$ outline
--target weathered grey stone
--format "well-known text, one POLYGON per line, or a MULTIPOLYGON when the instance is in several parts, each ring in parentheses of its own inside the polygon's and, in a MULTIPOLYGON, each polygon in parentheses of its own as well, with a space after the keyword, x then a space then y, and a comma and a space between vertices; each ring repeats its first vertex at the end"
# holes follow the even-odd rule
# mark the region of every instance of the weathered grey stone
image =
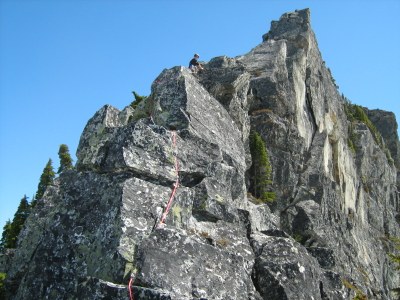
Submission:
POLYGON ((153 109, 152 113, 155 123, 166 128, 187 129, 192 133, 209 142, 218 145, 223 152, 224 160, 226 155, 235 162, 237 168, 244 170, 245 168, 243 144, 240 142, 241 138, 241 133, 227 112, 220 103, 215 100, 186 68, 176 67, 171 69, 163 71, 155 81, 152 86, 152 93, 153 109), (231 132, 227 136, 225 132, 231 132))
POLYGON ((77 159, 78 157, 77 166, 78 168, 91 169, 101 164, 106 155, 105 148, 104 146, 112 139, 117 128, 122 126, 121 120, 119 118, 119 110, 108 105, 105 105, 89 120, 82 134, 77 151, 77 159))
POLYGON ((244 67, 241 63, 234 59, 225 56, 213 58, 209 63, 204 65, 205 70, 198 75, 200 82, 207 90, 213 96, 223 105, 241 132, 246 152, 246 161, 249 167, 251 163, 251 157, 248 145, 248 141, 250 130, 250 120, 248 114, 249 104, 247 98, 250 80, 250 74, 245 71, 244 67))
POLYGON ((119 114, 119 118, 122 124, 128 124, 131 119, 134 113, 135 109, 130 105, 128 106, 126 106, 119 114))
MULTIPOLYGON (((262 43, 245 55, 234 58, 218 57, 205 64, 204 72, 194 74, 182 66, 164 70, 153 83, 151 94, 134 109, 128 106, 122 112, 106 104, 89 121, 82 134, 77 152, 77 169, 62 173, 48 189, 27 220, 18 240, 18 246, 9 262, 0 256, 1 268, 7 272, 6 286, 8 299, 127 299, 129 278, 134 278, 131 289, 136 299, 353 299, 358 292, 372 299, 397 299, 393 291, 400 286, 399 274, 387 254, 394 251, 388 236, 399 236, 400 200, 396 179, 397 169, 365 124, 347 120, 344 103, 330 72, 323 61, 311 28, 309 10, 283 14, 264 37, 262 43), (275 203, 259 205, 246 189, 251 161, 248 140, 250 128, 260 133, 266 144, 272 168, 273 189, 277 196, 275 203), (158 223, 170 200, 169 212, 164 225, 158 223)), ((396 160, 398 137, 391 134, 397 126, 389 113, 367 111, 396 160)))
POLYGON ((244 260, 241 256, 235 255, 223 250, 228 245, 222 244, 217 247, 200 242, 196 236, 189 236, 184 232, 173 230, 157 230, 142 243, 138 250, 139 270, 136 280, 141 285, 169 290, 173 299, 244 299, 248 297, 247 283, 250 279, 247 274, 244 260))
POLYGON ((77 288, 77 293, 80 299, 127 299, 128 295, 128 291, 126 286, 120 285, 105 281, 95 278, 88 277, 80 282, 77 288))
MULTIPOLYGON (((129 289, 124 285, 119 285, 94 278, 88 278, 81 282, 78 287, 78 291, 79 299, 100 299, 121 300, 130 299, 129 293, 129 289)), ((131 290, 132 295, 133 299, 160 300, 172 300, 168 292, 164 292, 160 290, 155 290, 147 288, 134 286, 131 290)))
POLYGON ((379 109, 370 110, 364 107, 368 116, 371 121, 375 126, 382 136, 384 140, 386 145, 390 151, 391 156, 396 164, 397 168, 400 168, 400 144, 398 134, 398 127, 395 116, 393 112, 384 111, 379 109))
POLYGON ((7 273, 9 268, 10 268, 14 254, 15 250, 13 249, 7 249, 4 251, 5 252, 0 254, 0 273, 7 273))
MULTIPOLYGON (((286 233, 281 233, 280 226, 280 220, 278 216, 271 213, 270 207, 266 204, 262 205, 257 205, 253 203, 249 201, 244 203, 239 210, 239 216, 244 228, 248 231, 248 235, 258 232, 264 233, 268 235, 272 235, 277 234, 281 236, 286 236, 286 233)), ((253 198, 250 194, 249 199, 253 198)))
MULTIPOLYGON (((319 261, 323 267, 331 268, 342 276, 353 278, 358 288, 371 297, 381 298, 390 297, 390 289, 397 285, 397 275, 386 281, 387 253, 383 250, 379 235, 399 236, 398 222, 394 222, 399 200, 396 185, 396 171, 391 165, 382 149, 377 145, 367 127, 360 124, 354 128, 357 149, 355 155, 348 147, 348 123, 344 109, 343 102, 331 75, 321 58, 314 35, 309 27, 309 11, 300 11, 283 15, 279 22, 275 22, 261 44, 244 56, 237 58, 252 76, 249 89, 249 98, 252 128, 261 133, 265 140, 273 169, 273 178, 278 200, 273 212, 281 214, 281 224, 283 229, 308 247, 318 247, 318 254, 330 255, 329 261, 319 261), (369 285, 365 284, 363 273, 372 275, 368 276, 369 285)), ((321 260, 321 255, 315 255, 321 260)))
POLYGON ((318 247, 312 246, 314 247, 308 247, 307 250, 312 256, 316 258, 321 267, 326 269, 333 268, 335 265, 335 259, 333 250, 328 248, 322 247, 318 247))
POLYGON ((293 207, 287 209, 285 216, 291 224, 289 225, 289 229, 293 237, 304 245, 309 246, 317 247, 326 245, 324 238, 324 233, 321 231, 319 229, 323 223, 321 219, 321 210, 320 205, 313 200, 306 200, 298 203, 293 207))
POLYGON ((255 235, 251 236, 257 244, 257 248, 256 253, 259 253, 255 261, 255 283, 264 299, 321 299, 321 294, 319 284, 322 279, 320 270, 317 262, 307 252, 304 248, 300 247, 287 238, 255 235))

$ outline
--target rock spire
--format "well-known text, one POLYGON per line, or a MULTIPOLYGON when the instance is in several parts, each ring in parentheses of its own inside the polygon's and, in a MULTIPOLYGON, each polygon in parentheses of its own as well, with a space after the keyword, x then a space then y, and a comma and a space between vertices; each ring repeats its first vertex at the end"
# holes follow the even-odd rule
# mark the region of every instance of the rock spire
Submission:
POLYGON ((203 73, 193 74, 185 66, 163 70, 153 83, 151 94, 134 109, 128 107, 121 111, 109 105, 102 107, 88 122, 82 134, 77 153, 78 161, 75 169, 64 171, 47 190, 28 219, 19 238, 19 245, 12 256, 1 256, 1 272, 7 273, 7 292, 10 299, 128 299, 128 283, 132 277, 131 291, 136 299, 351 299, 357 296, 373 299, 396 299, 395 289, 400 286, 399 276, 387 254, 394 250, 388 237, 400 236, 399 223, 400 199, 396 179, 399 156, 399 140, 392 134, 397 125, 391 113, 363 110, 382 138, 380 143, 365 122, 350 118, 344 98, 339 93, 329 70, 322 59, 310 21, 310 11, 306 9, 286 14, 271 24, 271 30, 263 36, 262 42, 248 53, 234 58, 217 57, 205 64, 203 73), (273 204, 261 204, 247 192, 251 162, 249 135, 251 130, 257 131, 265 142, 271 163, 273 187, 277 197, 273 204), (155 226, 164 210, 176 178, 175 159, 179 162, 180 184, 163 230, 155 226), (176 142, 172 143, 172 131, 176 136, 176 142))

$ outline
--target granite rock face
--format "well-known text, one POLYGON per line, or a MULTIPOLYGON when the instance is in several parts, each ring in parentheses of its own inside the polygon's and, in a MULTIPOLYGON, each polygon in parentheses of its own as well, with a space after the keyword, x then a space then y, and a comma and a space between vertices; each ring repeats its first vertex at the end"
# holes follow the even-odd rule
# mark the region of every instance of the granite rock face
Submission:
POLYGON ((364 108, 369 118, 376 127, 381 134, 383 138, 391 153, 396 165, 398 165, 400 158, 399 159, 400 153, 400 145, 397 132, 398 128, 398 125, 396 121, 395 116, 393 112, 389 112, 377 109, 369 110, 371 109, 364 108))
MULTIPOLYGON (((371 110, 364 108, 368 116, 371 121, 375 126, 381 135, 388 149, 396 167, 399 171, 400 167, 400 143, 399 138, 397 133, 398 127, 395 117, 394 113, 381 110, 377 109, 371 110)), ((400 185, 400 172, 398 171, 397 180, 397 184, 400 185)))
POLYGON ((399 144, 394 117, 390 113, 369 111, 368 115, 380 132, 393 160, 383 150, 364 123, 353 124, 347 119, 343 101, 321 56, 311 26, 309 9, 283 15, 263 37, 263 42, 245 55, 234 58, 216 57, 206 64, 204 72, 193 74, 184 66, 163 70, 153 83, 151 94, 134 110, 128 107, 121 111, 106 104, 89 120, 82 134, 77 153, 78 161, 75 169, 62 173, 39 201, 20 234, 18 247, 10 256, 1 256, 1 270, 7 272, 7 292, 10 299, 129 299, 130 292, 138 299, 346 299, 364 295, 372 299, 396 299, 394 289, 400 286, 399 276, 387 255, 393 248, 388 237, 400 236, 399 223, 400 199, 396 181, 399 144), (258 131, 266 143, 273 171, 273 187, 278 198, 271 204, 259 204, 247 191, 251 158, 248 141, 250 129, 258 131), (165 224, 158 224, 170 198, 172 200, 165 224), (355 147, 351 150, 347 141, 354 136, 355 147))

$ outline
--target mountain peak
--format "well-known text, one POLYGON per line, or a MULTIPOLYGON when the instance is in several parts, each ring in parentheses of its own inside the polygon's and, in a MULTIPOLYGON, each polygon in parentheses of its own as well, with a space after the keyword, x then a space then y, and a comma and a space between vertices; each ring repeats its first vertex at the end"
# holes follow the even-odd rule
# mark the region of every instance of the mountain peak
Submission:
POLYGON ((399 277, 387 254, 395 250, 388 237, 400 237, 399 216, 400 199, 397 186, 395 161, 390 157, 398 157, 399 142, 391 134, 397 128, 391 115, 350 105, 339 93, 330 72, 323 63, 310 23, 310 11, 306 9, 285 14, 271 26, 262 43, 245 55, 236 58, 218 57, 205 64, 202 72, 194 73, 184 66, 163 70, 152 84, 152 93, 133 108, 129 106, 122 111, 106 105, 91 118, 84 129, 79 146, 77 167, 61 174, 32 211, 18 239, 18 247, 13 255, 0 255, 0 272, 7 273, 6 286, 8 299, 126 299, 129 291, 137 299, 250 299, 351 299, 355 298, 398 299, 393 292, 400 286, 399 277), (380 130, 387 130, 387 134, 378 135, 380 130))
POLYGON ((278 21, 272 21, 270 30, 267 34, 263 35, 263 41, 270 39, 276 40, 285 39, 293 39, 298 35, 305 32, 311 30, 311 22, 310 11, 308 8, 301 10, 297 10, 293 12, 283 14, 278 21))

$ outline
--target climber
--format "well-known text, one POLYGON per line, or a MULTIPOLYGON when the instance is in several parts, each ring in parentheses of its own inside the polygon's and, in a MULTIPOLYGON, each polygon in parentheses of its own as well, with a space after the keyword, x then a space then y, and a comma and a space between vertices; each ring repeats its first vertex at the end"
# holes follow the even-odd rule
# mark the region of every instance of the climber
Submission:
POLYGON ((189 64, 189 68, 193 73, 197 73, 199 70, 203 70, 203 69, 202 65, 198 62, 199 56, 198 54, 194 54, 194 57, 190 60, 189 64))

